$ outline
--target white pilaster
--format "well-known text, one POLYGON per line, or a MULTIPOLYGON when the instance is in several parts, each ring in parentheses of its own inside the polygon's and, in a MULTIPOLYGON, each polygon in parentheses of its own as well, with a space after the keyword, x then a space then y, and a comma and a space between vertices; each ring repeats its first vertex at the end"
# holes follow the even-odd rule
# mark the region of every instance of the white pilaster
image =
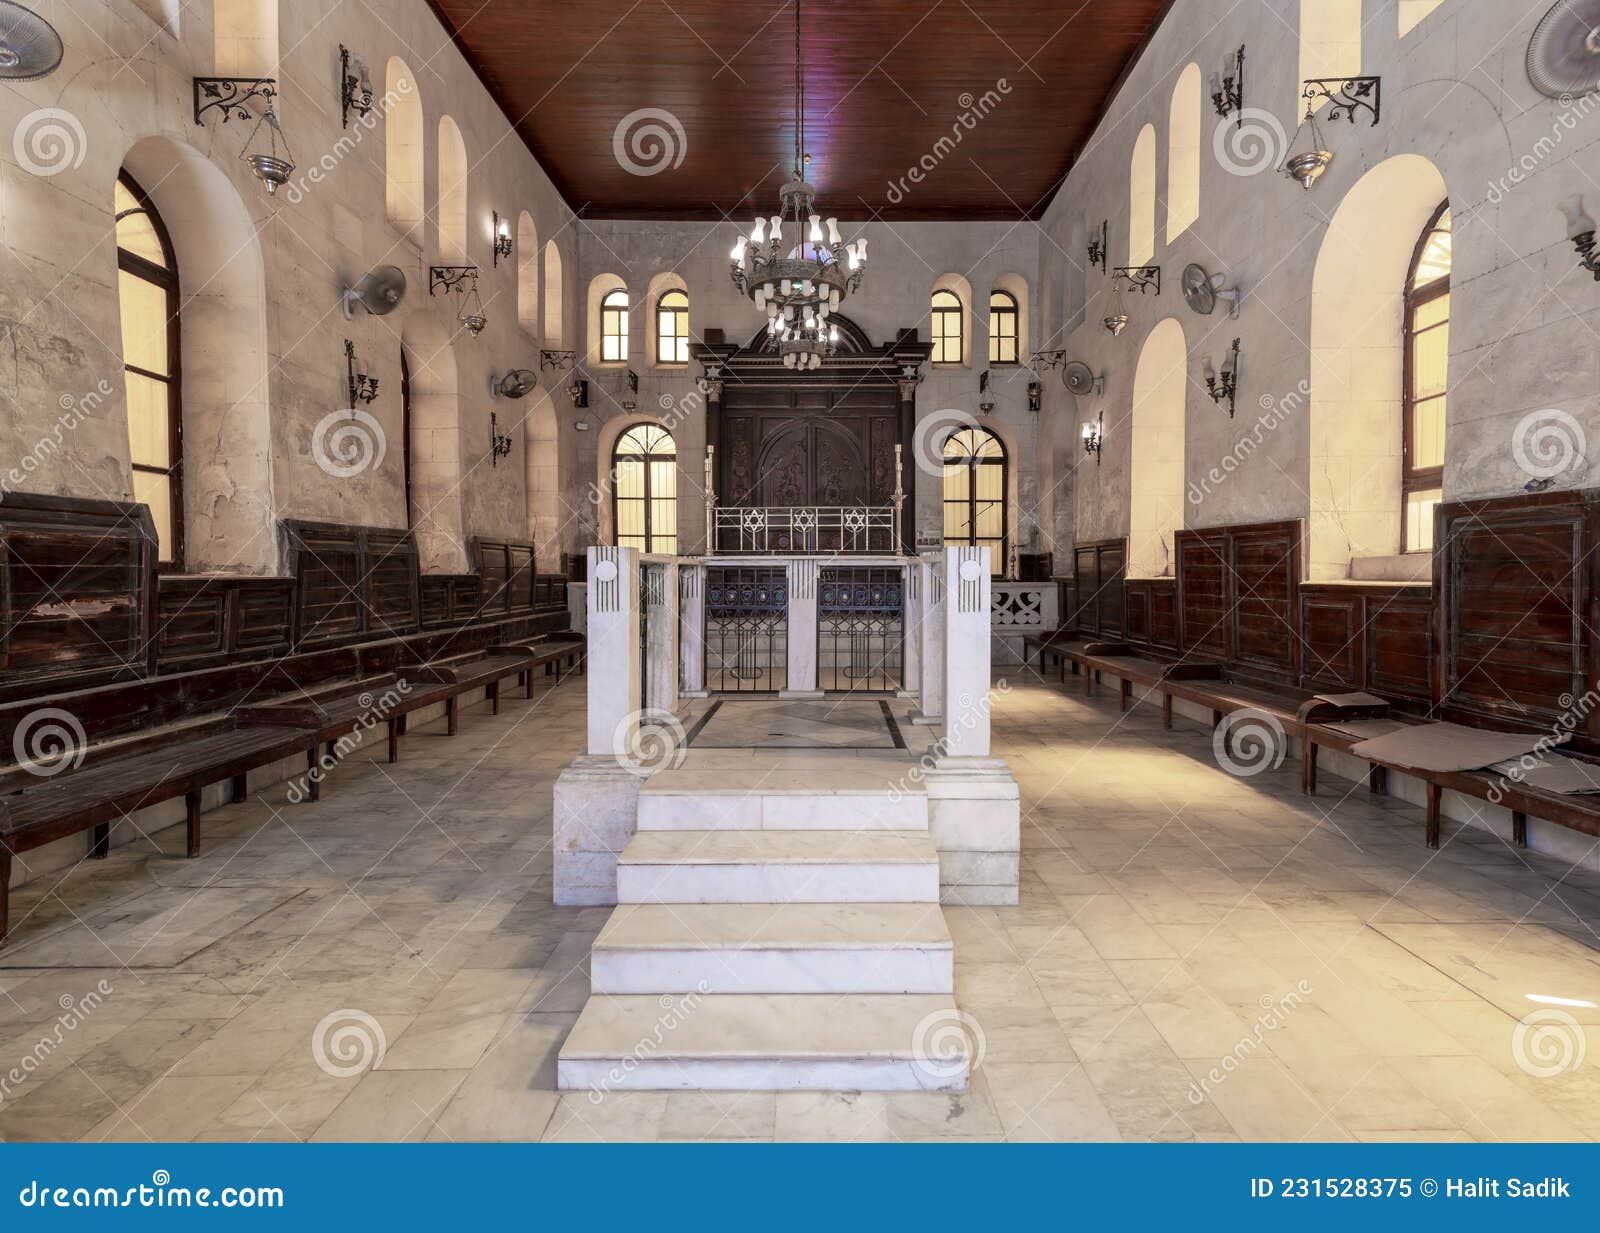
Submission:
POLYGON ((945 593, 945 567, 942 550, 923 555, 918 564, 912 567, 919 572, 922 597, 920 612, 920 705, 911 718, 915 725, 939 725, 944 719, 945 593))
POLYGON ((706 697, 705 678, 704 616, 705 567, 699 564, 679 565, 679 608, 682 693, 687 697, 706 697))
POLYGON ((820 562, 812 558, 795 558, 787 563, 788 614, 787 619, 787 688, 779 694, 785 698, 817 698, 822 696, 818 686, 818 582, 820 562))
POLYGON ((920 692, 923 635, 922 622, 922 568, 920 562, 910 562, 904 568, 902 589, 904 617, 903 670, 902 676, 903 688, 898 692, 901 697, 916 697, 920 692))
POLYGON ((645 584, 648 655, 648 708, 676 716, 679 709, 679 599, 678 566, 672 562, 643 564, 645 584))
POLYGON ((954 546, 945 548, 944 651, 945 756, 952 757, 987 757, 990 752, 990 681, 991 659, 990 626, 990 549, 986 546, 954 546))
POLYGON ((596 546, 588 548, 587 659, 587 754, 598 757, 614 757, 616 749, 633 747, 637 727, 640 696, 639 609, 639 551, 632 547, 596 546))

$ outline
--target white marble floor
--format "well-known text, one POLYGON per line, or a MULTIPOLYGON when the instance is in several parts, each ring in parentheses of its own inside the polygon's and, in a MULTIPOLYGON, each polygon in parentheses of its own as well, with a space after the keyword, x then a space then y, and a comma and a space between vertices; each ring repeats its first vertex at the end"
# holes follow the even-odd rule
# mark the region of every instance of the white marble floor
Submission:
POLYGON ((885 701, 840 699, 804 700, 722 698, 698 701, 690 711, 691 747, 698 749, 727 748, 821 749, 834 748, 892 749, 905 746, 911 706, 902 700, 885 701))
POLYGON ((995 702, 995 736, 1025 794, 1021 906, 945 910, 955 942, 957 1001, 980 1032, 984 1053, 967 1093, 556 1093, 555 1054, 588 994, 587 956, 610 908, 558 909, 550 905, 550 791, 556 771, 581 740, 583 679, 575 678, 534 704, 509 699, 499 718, 472 709, 453 740, 434 725, 413 731, 395 768, 359 755, 335 775, 320 804, 288 806, 279 790, 209 816, 205 855, 185 862, 176 830, 161 854, 145 842, 17 893, 13 940, 0 955, 0 1137, 7 1139, 678 1139, 1587 1139, 1600 1134, 1600 875, 1515 851, 1483 832, 1448 828, 1440 852, 1423 848, 1419 811, 1330 778, 1314 801, 1299 796, 1294 763, 1243 781, 1218 770, 1202 728, 1162 732, 1158 715, 1023 682, 995 702))

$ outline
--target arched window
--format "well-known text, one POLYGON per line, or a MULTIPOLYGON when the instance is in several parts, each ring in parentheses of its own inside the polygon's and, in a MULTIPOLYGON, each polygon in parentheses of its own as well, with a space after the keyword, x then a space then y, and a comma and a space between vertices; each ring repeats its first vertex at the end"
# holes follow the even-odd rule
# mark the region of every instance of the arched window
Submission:
POLYGON ((561 254, 554 240, 546 241, 544 252, 543 338, 545 345, 553 349, 563 349, 565 339, 564 324, 564 295, 561 254))
POLYGON ((1404 328, 1402 522, 1405 551, 1429 551, 1433 546, 1433 510, 1442 497, 1448 366, 1452 240, 1449 201, 1442 203, 1417 242, 1406 285, 1404 328))
POLYGON ((532 216, 525 210, 519 214, 516 243, 517 277, 517 312, 519 326, 534 339, 539 337, 538 324, 538 269, 540 256, 537 232, 532 216))
POLYGON ((1006 291, 996 290, 991 292, 989 303, 989 363, 996 365, 1014 365, 1018 363, 1018 306, 1016 298, 1006 291))
POLYGON ((424 123, 422 101, 410 68, 396 56, 387 62, 385 81, 385 100, 389 103, 384 123, 386 212, 389 223, 419 247, 424 244, 424 123))
POLYGON ((1003 445, 994 434, 980 427, 958 430, 947 439, 943 453, 944 542, 948 546, 990 546, 993 575, 1004 575, 1008 556, 1006 495, 1007 489, 1007 461, 1003 445))
POLYGON ((1201 123, 1203 92, 1199 66, 1191 62, 1179 76, 1171 97, 1169 114, 1167 207, 1165 239, 1170 244, 1199 218, 1200 207, 1201 123))
POLYGON ((165 227, 146 194, 125 170, 119 176, 115 190, 116 233, 119 276, 119 298, 134 498, 149 507, 158 538, 160 564, 181 570, 183 555, 181 407, 179 401, 180 346, 178 279, 173 249, 165 227))
POLYGON ((661 364, 683 365, 689 362, 688 298, 685 292, 674 289, 666 292, 657 300, 657 362, 661 364))
POLYGON ((440 117, 438 128, 437 194, 438 212, 436 223, 438 255, 442 264, 467 265, 467 219, 468 157, 459 127, 449 115, 440 117))
MULTIPOLYGON (((1297 114, 1303 116, 1306 104, 1300 94, 1304 80, 1316 79, 1351 78, 1360 75, 1362 67, 1362 0, 1299 0, 1299 71, 1295 81, 1297 114)), ((1320 98, 1314 103, 1318 111, 1327 104, 1328 99, 1320 98)))
POLYGON ((675 442, 669 432, 654 424, 638 424, 621 435, 614 449, 612 467, 616 545, 635 547, 647 553, 675 554, 676 550, 677 496, 676 492, 677 462, 675 442))
POLYGON ((932 364, 962 364, 964 352, 963 323, 964 309, 960 298, 951 290, 938 290, 933 293, 931 303, 932 364))
POLYGON ((607 362, 624 362, 628 359, 629 307, 627 290, 619 288, 606 293, 601 304, 601 360, 607 362))
POLYGON ((1154 254, 1156 187, 1156 133, 1153 125, 1146 124, 1137 136, 1130 164, 1129 202, 1128 265, 1142 266, 1150 262, 1154 254))

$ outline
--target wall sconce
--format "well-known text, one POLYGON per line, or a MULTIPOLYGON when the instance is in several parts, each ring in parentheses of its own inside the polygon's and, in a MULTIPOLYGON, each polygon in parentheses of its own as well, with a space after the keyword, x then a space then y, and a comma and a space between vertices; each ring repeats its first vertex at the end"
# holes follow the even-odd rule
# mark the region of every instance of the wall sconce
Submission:
POLYGON ((502 220, 495 210, 493 214, 493 231, 492 264, 497 267, 500 259, 511 257, 513 250, 513 241, 510 231, 508 221, 502 220))
POLYGON ((354 343, 346 338, 344 345, 347 362, 347 379, 350 405, 353 409, 360 403, 370 403, 376 399, 379 383, 378 379, 360 371, 357 364, 354 343))
POLYGON ((1104 327, 1114 336, 1119 336, 1131 320, 1123 305, 1123 287, 1139 291, 1141 295, 1153 288, 1157 297, 1161 294, 1161 268, 1157 266, 1142 266, 1138 267, 1118 267, 1112 271, 1112 289, 1107 312, 1103 319, 1104 327))
POLYGON ((574 378, 573 382, 568 386, 566 391, 575 409, 583 409, 589 406, 589 384, 586 379, 574 378))
POLYGON ((1099 235, 1090 239, 1087 246, 1088 261, 1091 268, 1097 266, 1106 272, 1108 257, 1108 220, 1103 220, 1099 231, 1099 235))
POLYGON ((1082 437, 1083 447, 1086 455, 1093 455, 1098 466, 1100 461, 1103 439, 1103 417, 1093 423, 1085 422, 1082 427, 1082 437))
POLYGON ((448 293, 452 291, 460 297, 461 304, 457 317, 458 323, 466 327, 471 337, 476 338, 486 326, 487 322, 478 289, 478 266, 430 266, 430 297, 442 290, 448 293))
POLYGON ((508 434, 502 433, 498 430, 497 415, 492 410, 491 415, 490 435, 491 441, 491 467, 496 467, 500 458, 508 456, 512 447, 512 437, 508 434))
POLYGON ((987 416, 993 412, 995 405, 993 398, 989 395, 990 377, 990 370, 983 370, 979 376, 979 399, 978 406, 980 413, 987 416))
POLYGON ((277 80, 270 78, 230 78, 198 77, 193 79, 195 124, 204 126, 204 113, 213 110, 219 112, 224 123, 235 117, 245 120, 254 118, 256 122, 240 155, 272 197, 280 185, 287 182, 295 167, 291 150, 275 112, 273 101, 277 94, 277 80), (268 128, 267 150, 251 153, 263 124, 268 128), (255 97, 263 100, 266 108, 258 119, 246 104, 255 97))
POLYGON ((1237 385, 1237 373, 1240 345, 1240 340, 1236 337, 1224 359, 1220 376, 1209 357, 1205 360, 1204 375, 1207 389, 1212 400, 1219 405, 1226 399, 1230 419, 1234 417, 1237 385))
POLYGON ((1028 410, 1034 413, 1042 412, 1042 393, 1043 387, 1041 382, 1036 379, 1029 381, 1027 386, 1028 410))
POLYGON ((1580 258, 1580 265, 1594 276, 1596 281, 1600 281, 1600 258, 1596 252, 1596 222, 1584 212, 1582 195, 1578 195, 1561 204, 1560 208, 1567 220, 1567 238, 1571 240, 1580 258))
POLYGON ((1239 127, 1243 125, 1244 68, 1245 48, 1242 44, 1232 59, 1232 74, 1225 70, 1230 66, 1225 62, 1223 73, 1213 73, 1211 77, 1211 96, 1217 115, 1224 120, 1235 111, 1239 112, 1239 127))
POLYGON ((630 414, 637 409, 637 395, 639 383, 638 374, 633 370, 629 369, 627 373, 627 384, 629 393, 624 397, 621 404, 624 410, 630 414))
POLYGON ((373 91, 370 73, 364 58, 351 52, 341 43, 340 48, 341 76, 341 106, 342 128, 348 129, 351 111, 355 111, 361 119, 367 117, 372 109, 373 91))
POLYGON ((1281 169, 1288 178, 1297 182, 1309 192, 1335 159, 1334 155, 1326 147, 1315 118, 1313 106, 1308 102, 1306 112, 1300 126, 1291 142, 1281 169), (1303 135, 1308 133, 1307 148, 1299 153, 1295 153, 1303 135))

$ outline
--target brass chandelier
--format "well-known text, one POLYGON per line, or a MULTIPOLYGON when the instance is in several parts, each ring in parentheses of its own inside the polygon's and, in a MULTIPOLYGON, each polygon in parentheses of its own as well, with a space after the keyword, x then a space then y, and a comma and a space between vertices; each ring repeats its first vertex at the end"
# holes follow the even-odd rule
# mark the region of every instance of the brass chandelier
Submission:
POLYGON ((866 271, 866 238, 844 244, 835 217, 823 220, 815 210, 815 187, 804 178, 810 155, 804 152, 804 106, 803 61, 800 34, 800 0, 795 1, 795 143, 792 179, 780 189, 780 211, 769 218, 757 218, 749 238, 741 236, 732 251, 730 272, 733 284, 767 315, 769 336, 787 368, 816 369, 838 344, 838 330, 827 318, 837 312, 844 297, 858 288, 866 271), (792 238, 792 246, 785 248, 785 230, 792 238))

